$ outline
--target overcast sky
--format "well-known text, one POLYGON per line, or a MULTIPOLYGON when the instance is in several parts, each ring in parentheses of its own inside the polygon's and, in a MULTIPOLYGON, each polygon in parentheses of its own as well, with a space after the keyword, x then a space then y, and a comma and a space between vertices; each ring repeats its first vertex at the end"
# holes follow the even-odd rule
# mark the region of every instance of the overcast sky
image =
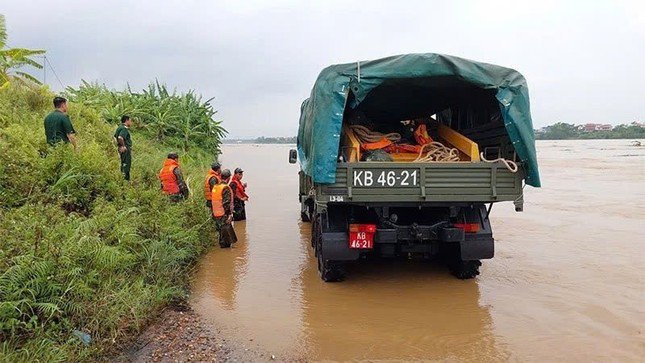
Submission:
MULTIPOLYGON (((9 34, 9 45, 44 49, 64 85, 78 85, 80 79, 97 80, 111 87, 121 88, 128 82, 137 90, 156 78, 180 90, 195 89, 206 97, 215 97, 214 104, 231 137, 289 136, 296 135, 301 102, 307 97, 319 71, 327 65, 373 59, 403 53, 431 52, 448 54, 510 67, 520 71, 528 80, 534 126, 539 127, 558 121, 577 123, 593 122, 626 123, 645 119, 645 1, 531 1, 279 1, 118 0, 102 1, 1 0, 0 10, 6 17, 9 34)), ((55 91, 61 88, 50 72, 47 81, 55 91)))

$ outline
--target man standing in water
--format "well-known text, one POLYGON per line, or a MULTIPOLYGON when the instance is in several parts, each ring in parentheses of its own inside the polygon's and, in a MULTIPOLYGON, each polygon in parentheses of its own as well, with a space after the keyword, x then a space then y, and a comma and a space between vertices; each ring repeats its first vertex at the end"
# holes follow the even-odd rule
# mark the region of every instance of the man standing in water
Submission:
POLYGON ((75 131, 67 112, 68 108, 66 99, 62 97, 55 97, 53 103, 55 108, 44 120, 44 128, 47 142, 52 146, 60 142, 71 143, 76 150, 77 144, 75 136, 75 131))
POLYGON ((236 168, 230 184, 233 194, 234 198, 234 202, 233 221, 239 221, 246 220, 245 206, 245 202, 248 201, 249 197, 245 192, 247 184, 242 182, 243 175, 244 171, 240 168, 236 168))
POLYGON ((212 200, 211 202, 212 194, 212 190, 215 185, 221 183, 221 164, 218 162, 214 162, 208 172, 205 179, 204 184, 204 197, 206 201, 206 205, 210 211, 212 208, 212 200))
POLYGON ((168 154, 168 155, 159 173, 159 177, 161 184, 161 189, 165 194, 170 196, 171 201, 176 202, 180 201, 188 197, 189 193, 187 185, 185 184, 178 160, 178 155, 175 151, 168 154))
POLYGON ((119 125, 115 132, 114 137, 116 139, 118 147, 118 151, 120 155, 121 171, 123 174, 126 181, 130 181, 130 171, 132 160, 131 152, 132 144, 131 138, 130 134, 129 129, 132 123, 131 117, 125 115, 121 117, 121 125, 119 125))
POLYGON ((233 218, 233 196, 232 191, 228 184, 231 176, 230 170, 224 169, 221 173, 221 181, 212 188, 212 195, 211 199, 212 203, 212 214, 214 218, 217 231, 219 232, 219 243, 221 248, 227 248, 231 246, 231 244, 237 241, 231 222, 233 218))

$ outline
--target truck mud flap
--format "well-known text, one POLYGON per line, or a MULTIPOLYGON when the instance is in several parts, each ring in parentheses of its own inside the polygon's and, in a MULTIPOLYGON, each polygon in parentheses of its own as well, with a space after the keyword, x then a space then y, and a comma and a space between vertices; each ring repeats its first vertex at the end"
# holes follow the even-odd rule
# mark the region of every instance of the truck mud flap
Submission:
POLYGON ((487 217, 488 214, 484 205, 483 204, 476 208, 467 210, 466 219, 468 223, 479 223, 481 229, 475 233, 466 233, 464 240, 460 242, 460 251, 461 259, 465 261, 485 259, 490 259, 494 257, 494 240, 490 221, 487 217))
POLYGON ((460 249, 461 259, 465 261, 471 260, 490 259, 494 257, 494 242, 493 238, 489 237, 490 238, 478 239, 467 239, 460 243, 460 249))
POLYGON ((339 261, 348 261, 357 260, 359 257, 359 250, 349 248, 348 237, 347 232, 324 232, 322 235, 322 254, 326 260, 339 261))
POLYGON ((466 261, 470 260, 491 259, 494 255, 494 240, 489 219, 484 219, 480 231, 476 233, 467 233, 464 241, 460 243, 461 258, 466 261))

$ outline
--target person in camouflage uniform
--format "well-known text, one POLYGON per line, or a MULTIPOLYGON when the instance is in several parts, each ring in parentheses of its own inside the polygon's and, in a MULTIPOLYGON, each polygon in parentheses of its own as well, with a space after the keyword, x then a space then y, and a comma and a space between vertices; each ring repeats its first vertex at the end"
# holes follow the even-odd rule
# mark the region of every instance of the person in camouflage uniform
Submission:
POLYGON ((221 173, 221 179, 219 183, 213 186, 212 205, 213 216, 216 228, 219 234, 219 243, 222 248, 230 247, 232 243, 236 242, 236 238, 231 226, 233 218, 233 194, 231 189, 228 185, 231 177, 231 171, 225 168, 221 173))
POLYGON ((212 191, 213 187, 221 181, 221 165, 218 161, 211 164, 211 168, 209 169, 205 178, 204 185, 204 192, 205 204, 208 210, 212 211, 212 204, 211 200, 212 196, 212 191))
POLYGON ((179 163, 179 155, 175 152, 168 153, 168 155, 159 173, 159 177, 161 184, 161 188, 164 193, 169 196, 172 202, 178 202, 189 197, 189 190, 184 180, 179 163))
POLYGON ((242 182, 243 175, 244 171, 240 168, 236 168, 229 184, 232 190, 234 198, 234 204, 233 221, 242 221, 246 219, 245 203, 250 199, 246 191, 247 184, 242 182))

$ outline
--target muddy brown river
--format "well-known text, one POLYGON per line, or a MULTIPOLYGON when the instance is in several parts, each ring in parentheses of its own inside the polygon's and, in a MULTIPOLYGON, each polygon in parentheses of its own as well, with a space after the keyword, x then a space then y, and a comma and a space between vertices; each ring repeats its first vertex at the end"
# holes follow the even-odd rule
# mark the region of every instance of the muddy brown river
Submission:
POLYGON ((248 221, 234 225, 240 241, 231 249, 214 248, 203 259, 196 272, 191 303, 197 312, 231 339, 244 342, 276 355, 277 359, 344 360, 535 361, 645 361, 645 171, 645 147, 630 147, 630 140, 600 141, 538 141, 538 151, 543 188, 525 188, 525 212, 516 214, 511 203, 495 204, 491 214, 496 247, 496 258, 484 261, 479 278, 463 281, 453 278, 444 266, 420 261, 400 261, 363 264, 350 268, 347 280, 340 283, 323 283, 318 276, 316 262, 309 244, 311 225, 299 221, 297 165, 287 164, 288 145, 225 145, 223 159, 225 167, 243 167, 251 199, 247 206, 248 221))

